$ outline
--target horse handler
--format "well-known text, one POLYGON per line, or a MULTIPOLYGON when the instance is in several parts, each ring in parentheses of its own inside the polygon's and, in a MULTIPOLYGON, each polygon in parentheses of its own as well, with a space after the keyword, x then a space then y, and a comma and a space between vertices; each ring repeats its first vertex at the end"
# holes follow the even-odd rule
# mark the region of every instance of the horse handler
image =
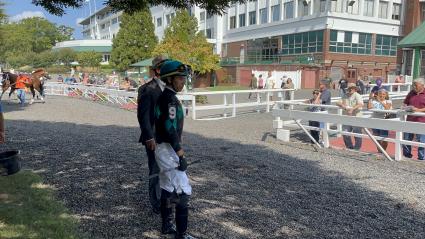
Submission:
POLYGON ((177 98, 176 93, 182 91, 188 74, 188 66, 185 65, 178 61, 167 61, 161 66, 160 73, 161 80, 165 82, 166 85, 164 90, 158 99, 155 109, 155 115, 156 139, 157 145, 155 153, 157 163, 160 169, 159 179, 161 190, 161 213, 162 223, 161 232, 164 234, 175 234, 175 239, 195 239, 187 233, 188 217, 188 204, 192 189, 188 177, 186 173, 187 165, 183 150, 180 144, 184 120, 184 112, 181 104, 177 98), (172 221, 172 208, 175 204, 175 211, 176 231, 172 221))
POLYGON ((25 106, 26 91, 26 87, 25 83, 28 83, 27 77, 22 75, 19 75, 17 78, 15 87, 17 90, 17 96, 20 101, 20 104, 22 107, 25 106))

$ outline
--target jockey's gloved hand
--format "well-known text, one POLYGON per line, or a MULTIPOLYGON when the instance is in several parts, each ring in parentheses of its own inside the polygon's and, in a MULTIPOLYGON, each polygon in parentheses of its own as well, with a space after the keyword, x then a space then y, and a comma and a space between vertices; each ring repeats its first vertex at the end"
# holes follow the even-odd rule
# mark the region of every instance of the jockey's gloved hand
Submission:
POLYGON ((184 156, 180 156, 179 159, 179 165, 177 169, 181 171, 186 171, 188 166, 186 158, 184 156))

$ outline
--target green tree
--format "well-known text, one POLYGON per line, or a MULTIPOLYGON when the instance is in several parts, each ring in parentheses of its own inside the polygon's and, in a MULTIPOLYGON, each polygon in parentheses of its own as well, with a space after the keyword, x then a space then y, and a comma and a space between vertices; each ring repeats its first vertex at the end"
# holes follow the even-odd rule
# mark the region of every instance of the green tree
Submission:
POLYGON ((194 72, 203 74, 215 70, 219 69, 219 56, 213 53, 213 49, 211 44, 207 42, 207 40, 204 34, 198 31, 198 24, 196 18, 189 15, 187 11, 179 11, 165 32, 163 41, 159 44, 157 46, 153 52, 153 55, 167 55, 169 58, 178 60, 186 64, 191 65, 194 72))
POLYGON ((70 39, 69 33, 70 29, 66 28, 62 29, 58 27, 54 24, 42 18, 35 17, 33 18, 24 19, 18 22, 3 24, 1 29, 3 38, 0 45, 0 59, 3 60, 8 61, 8 57, 13 57, 16 55, 24 55, 30 52, 39 53, 52 49, 56 42, 62 41, 70 39), (61 30, 67 30, 65 32, 61 30))
POLYGON ((56 53, 50 50, 46 50, 46 51, 40 53, 36 55, 33 61, 32 66, 35 68, 40 68, 47 67, 53 65, 58 62, 57 55, 56 53))
POLYGON ((86 67, 97 67, 99 66, 101 61, 102 61, 102 55, 98 52, 93 51, 89 52, 81 52, 77 53, 77 60, 80 65, 86 67))
POLYGON ((64 64, 66 66, 70 66, 70 63, 76 60, 77 58, 77 53, 73 50, 70 48, 64 48, 57 51, 55 51, 57 61, 64 64))
MULTIPOLYGON (((172 7, 182 9, 187 8, 189 3, 193 5, 196 5, 207 10, 209 12, 215 14, 220 14, 224 13, 226 8, 232 4, 237 2, 242 3, 247 2, 247 0, 178 0, 106 0, 103 4, 110 6, 117 11, 123 10, 128 13, 136 12, 147 8, 151 5, 155 6, 158 5, 164 5, 168 7, 172 7)), ((50 13, 56 15, 63 15, 66 8, 81 8, 84 4, 85 0, 31 0, 36 5, 42 6, 45 9, 50 13)))
POLYGON ((129 65, 138 61, 151 57, 152 48, 154 49, 158 40, 154 33, 154 26, 152 22, 152 17, 149 10, 144 10, 130 14, 123 13, 122 20, 120 25, 120 29, 117 35, 113 40, 111 56, 111 62, 117 69, 122 71, 127 69, 129 65))

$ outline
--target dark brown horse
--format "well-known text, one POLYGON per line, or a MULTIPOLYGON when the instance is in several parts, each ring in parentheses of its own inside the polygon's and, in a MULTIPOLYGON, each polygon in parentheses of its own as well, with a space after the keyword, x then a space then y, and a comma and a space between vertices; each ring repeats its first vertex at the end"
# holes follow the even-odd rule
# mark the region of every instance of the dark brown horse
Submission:
MULTIPOLYGON (((50 79, 50 77, 47 72, 43 69, 38 69, 32 73, 30 79, 30 81, 25 84, 31 91, 33 97, 32 98, 30 102, 31 105, 34 101, 36 90, 40 95, 41 99, 44 103, 44 89, 43 85, 45 79, 50 79)), ((3 91, 0 97, 0 99, 1 99, 4 93, 10 88, 9 99, 11 95, 16 89, 15 85, 16 85, 17 80, 18 76, 19 75, 8 72, 4 72, 2 78, 2 91, 3 91)))

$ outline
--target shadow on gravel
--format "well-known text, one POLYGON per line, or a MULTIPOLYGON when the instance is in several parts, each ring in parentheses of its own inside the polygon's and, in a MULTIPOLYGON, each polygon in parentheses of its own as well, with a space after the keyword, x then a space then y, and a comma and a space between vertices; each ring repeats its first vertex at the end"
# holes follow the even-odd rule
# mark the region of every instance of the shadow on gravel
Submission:
MULTIPOLYGON (((223 139, 206 138, 195 134, 184 133, 184 144, 189 160, 202 159, 201 163, 190 166, 189 171, 194 193, 192 198, 189 231, 199 238, 241 238, 425 238, 425 215, 416 209, 414 205, 402 204, 382 193, 369 190, 338 173, 323 170, 314 162, 279 153, 259 145, 245 145, 223 139)), ((2 148, 21 148, 24 168, 31 169, 43 175, 46 181, 56 187, 58 196, 81 221, 81 230, 86 238, 159 238, 159 216, 152 214, 147 199, 147 160, 142 146, 136 142, 139 135, 139 129, 129 127, 80 125, 68 123, 17 121, 8 121, 7 129, 8 141, 2 148)))

